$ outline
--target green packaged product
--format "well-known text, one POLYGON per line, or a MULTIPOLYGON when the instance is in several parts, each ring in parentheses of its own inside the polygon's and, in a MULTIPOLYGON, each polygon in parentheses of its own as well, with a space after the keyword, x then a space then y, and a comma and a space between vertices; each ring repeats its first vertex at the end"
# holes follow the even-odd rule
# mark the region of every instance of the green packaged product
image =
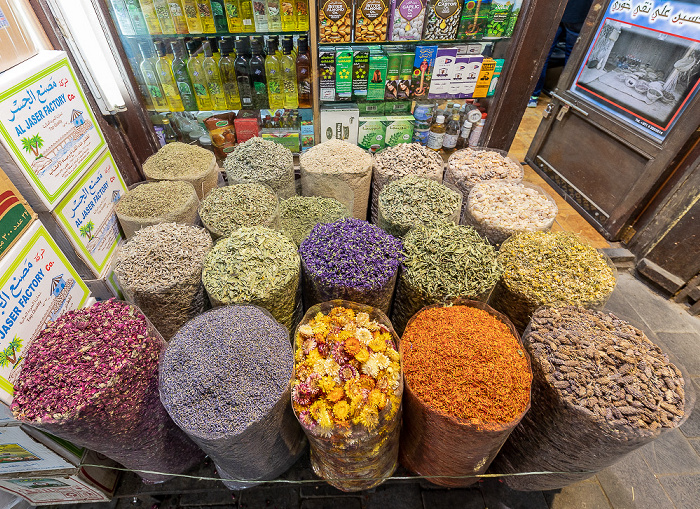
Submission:
POLYGON ((386 116, 386 130, 385 134, 386 146, 394 146, 403 143, 411 143, 413 138, 414 122, 416 121, 412 115, 404 115, 400 116, 386 116))
POLYGON ((336 66, 336 53, 334 48, 329 48, 319 52, 319 86, 320 92, 319 96, 321 101, 334 101, 336 92, 336 74, 335 70, 336 66))
POLYGON ((365 100, 367 97, 367 91, 369 67, 369 58, 370 54, 369 50, 364 48, 354 50, 352 69, 352 95, 355 100, 365 100))
POLYGON ((353 50, 349 47, 336 47, 335 84, 336 100, 343 101, 348 101, 352 99, 353 55, 353 50))
POLYGON ((509 3, 502 3, 498 2, 492 2, 488 17, 489 19, 487 30, 487 37, 504 37, 512 10, 512 5, 509 3))
POLYGON ((362 102, 358 103, 359 113, 360 117, 371 116, 380 116, 384 115, 385 111, 385 102, 381 101, 376 101, 374 102, 362 102))
POLYGON ((400 74, 401 66, 402 53, 398 52, 393 52, 387 54, 387 69, 386 74, 384 99, 388 101, 397 100, 398 98, 398 83, 400 74))
POLYGON ((386 118, 382 116, 374 116, 370 117, 360 117, 358 125, 358 145, 363 148, 373 153, 378 151, 385 147, 386 118))
POLYGON ((397 82, 398 92, 398 100, 407 101, 412 98, 411 89, 411 83, 415 53, 413 52, 403 52, 401 59, 401 65, 399 74, 399 78, 397 82))
POLYGON ((410 114, 412 102, 408 101, 388 101, 384 103, 385 105, 384 113, 387 115, 403 115, 410 114))
POLYGON ((457 38, 464 40, 482 40, 487 34, 489 19, 489 13, 491 5, 491 0, 480 0, 474 1, 472 0, 465 3, 461 16, 461 20, 457 38))
POLYGON ((367 101, 379 101, 384 99, 385 87, 385 83, 387 72, 388 61, 387 56, 380 52, 374 53, 370 52, 369 65, 367 101))

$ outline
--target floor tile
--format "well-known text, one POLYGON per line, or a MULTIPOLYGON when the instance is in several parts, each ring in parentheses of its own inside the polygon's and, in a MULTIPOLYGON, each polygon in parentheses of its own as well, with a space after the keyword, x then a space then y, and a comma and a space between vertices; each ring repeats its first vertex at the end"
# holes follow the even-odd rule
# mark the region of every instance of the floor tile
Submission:
POLYGON ((503 481, 493 478, 489 478, 479 485, 481 489, 486 506, 490 509, 547 509, 547 504, 541 491, 534 491, 530 492, 511 490, 503 481))
POLYGON ((689 476, 666 476, 659 479, 661 483, 677 509, 694 509, 698 507, 700 499, 700 474, 689 476))
POLYGON ((657 332, 657 336, 660 346, 667 348, 673 355, 672 362, 680 363, 691 377, 695 377, 700 376, 700 340, 698 334, 684 332, 680 333, 664 332, 657 332))
POLYGON ((422 495, 424 508, 429 509, 485 509, 485 505, 483 497, 479 489, 471 488, 453 489, 432 490, 424 491, 422 495))
POLYGON ((279 486, 275 487, 264 487, 247 489, 242 491, 239 500, 239 507, 242 509, 256 509, 260 508, 279 509, 298 509, 300 502, 298 489, 285 486, 279 486))
POLYGON ((675 429, 664 433, 657 439, 641 448, 640 450, 646 462, 654 473, 658 475, 669 474, 700 474, 700 458, 696 452, 687 440, 679 430, 675 429))
POLYGON ((315 499, 308 499, 303 501, 299 509, 362 509, 360 498, 317 498, 315 499))
POLYGON ((403 482, 380 486, 368 493, 362 494, 362 505, 363 509, 385 509, 393 507, 399 507, 403 509, 423 509, 423 504, 421 496, 421 490, 419 484, 414 482, 411 483, 403 482))
POLYGON ((544 496, 548 504, 549 509, 611 509, 611 506, 605 494, 600 486, 597 482, 589 481, 583 481, 571 485, 560 490, 545 492, 544 496))
MULTIPOLYGON (((700 410, 696 402, 696 405, 690 416, 680 428, 681 431, 686 438, 700 438, 700 410)), ((700 378, 692 378, 692 382, 694 386, 696 398, 700 395, 700 378)), ((699 344, 697 348, 700 348, 699 344)))

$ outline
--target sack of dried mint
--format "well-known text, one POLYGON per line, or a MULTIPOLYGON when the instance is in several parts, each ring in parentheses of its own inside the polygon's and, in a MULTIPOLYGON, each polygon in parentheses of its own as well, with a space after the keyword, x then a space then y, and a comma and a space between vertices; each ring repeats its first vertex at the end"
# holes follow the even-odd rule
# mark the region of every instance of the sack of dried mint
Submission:
POLYGON ((212 247, 212 240, 207 231, 199 227, 166 223, 142 228, 128 241, 120 247, 117 253, 114 271, 118 283, 128 301, 139 306, 166 340, 169 340, 184 323, 205 310, 206 298, 202 278, 202 267, 206 255, 212 247))
POLYGON ((245 142, 237 145, 233 152, 228 155, 224 161, 224 167, 226 171, 229 185, 245 183, 258 183, 268 185, 280 199, 285 199, 295 195, 293 156, 291 151, 279 144, 257 137, 253 137, 245 142))
POLYGON ((199 209, 199 215, 205 228, 210 232, 215 240, 223 236, 227 236, 233 231, 241 227, 263 226, 273 229, 277 229, 279 225, 279 212, 278 199, 270 187, 264 184, 253 183, 249 184, 233 184, 229 186, 214 189, 202 200, 199 209))
POLYGON ((296 245, 281 233, 262 226, 240 228, 218 241, 206 257, 204 264, 202 279, 213 306, 241 303, 248 303, 257 305, 269 311, 273 317, 289 330, 292 330, 299 317, 301 308, 300 273, 300 260, 296 245))
POLYGON ((399 448, 400 412, 403 383, 397 337, 387 317, 380 311, 372 307, 341 300, 336 300, 310 307, 295 332, 295 369, 292 384, 292 401, 294 412, 310 442, 312 467, 315 473, 333 486, 344 491, 359 491, 377 486, 392 475, 397 465, 399 448))
POLYGON ((344 204, 333 198, 295 196, 280 202, 280 231, 290 238, 298 247, 318 223, 330 223, 349 216, 350 212, 344 204))
POLYGON ((484 474, 504 442, 529 409, 532 377, 529 361, 514 327, 506 317, 481 302, 457 299, 446 304, 439 304, 424 308, 411 319, 401 339, 401 352, 405 380, 403 418, 401 437, 401 464, 418 474, 428 476, 429 482, 448 487, 464 487, 476 482, 477 478, 467 476, 484 474))
POLYGON ((444 181, 457 187, 462 193, 465 198, 462 208, 462 217, 465 217, 467 202, 466 198, 474 185, 482 181, 503 180, 516 183, 522 182, 524 175, 524 168, 516 161, 509 158, 506 151, 481 147, 474 147, 456 151, 449 157, 445 172, 444 181))
POLYGON ((401 241, 386 233, 376 226, 354 218, 348 218, 329 224, 320 224, 314 227, 310 234, 302 243, 299 250, 302 263, 303 296, 305 310, 313 305, 335 299, 342 299, 372 306, 387 314, 390 308, 400 264, 403 258, 401 241))
POLYGON ((196 190, 198 198, 201 199, 217 186, 219 177, 219 170, 214 153, 201 147, 178 142, 167 144, 143 163, 142 168, 145 175, 149 180, 159 180, 183 181, 191 183, 196 190))
POLYGON ((66 313, 49 323, 29 347, 24 365, 14 388, 14 398, 11 409, 17 420, 104 455, 134 471, 148 482, 162 482, 189 469, 204 459, 203 453, 173 422, 161 403, 158 392, 158 361, 166 343, 140 310, 131 304, 110 299, 79 310, 66 313))
POLYGON ((403 143, 392 147, 386 148, 377 153, 374 157, 373 175, 372 179, 371 222, 376 224, 378 217, 378 201, 380 192, 388 183, 409 175, 415 175, 433 180, 439 183, 443 181, 443 172, 444 162, 440 154, 418 143, 403 143))
POLYGON ((519 331, 523 331, 535 310, 543 305, 566 304, 577 304, 595 308, 602 308, 614 290, 617 272, 609 258, 581 240, 572 232, 532 232, 513 235, 501 245, 498 258, 504 270, 502 277, 495 287, 489 303, 496 309, 508 316, 519 331))
POLYGON ((426 178, 411 175, 389 183, 382 189, 378 199, 378 216, 377 225, 388 233, 397 237, 403 237, 415 226, 437 220, 444 220, 459 224, 462 201, 462 195, 457 189, 426 178))
POLYGON ((497 251, 471 227, 458 225, 444 221, 436 221, 425 225, 421 224, 412 229, 403 239, 405 256, 399 276, 391 317, 394 327, 398 333, 402 334, 410 318, 423 307, 442 302, 448 299, 460 297, 485 302, 502 273, 502 269, 497 259, 497 251))
POLYGON ((258 485, 244 480, 269 480, 278 477, 294 464, 305 448, 306 442, 291 407, 289 383, 293 373, 293 355, 288 331, 266 311, 254 305, 232 305, 219 307, 198 316, 184 325, 169 343, 161 359, 159 381, 161 401, 174 421, 214 462, 226 488, 236 490, 258 485))
POLYGON ((621 459, 625 455, 654 440, 667 431, 678 428, 690 415, 695 397, 692 384, 661 350, 648 339, 643 332, 612 314, 571 306, 556 308, 541 308, 536 311, 523 337, 523 342, 532 359, 533 380, 531 409, 509 437, 492 466, 494 472, 505 473, 547 471, 568 473, 526 476, 506 477, 505 482, 513 489, 526 491, 558 489, 590 477, 621 459))
POLYGON ((195 225, 198 221, 197 209, 200 203, 192 183, 179 181, 159 181, 138 184, 121 197, 116 206, 115 211, 118 219, 126 238, 130 239, 136 231, 147 226, 170 222, 187 225, 195 225))
POLYGON ((528 183, 515 183, 508 181, 498 180, 478 183, 470 191, 467 202, 466 213, 462 218, 461 224, 473 226, 479 233, 487 238, 493 245, 499 245, 512 235, 521 232, 546 231, 550 230, 558 212, 557 204, 542 188, 528 183))
MULTIPOLYGON (((333 139, 312 147, 300 156, 300 167, 302 179, 302 191, 304 196, 326 196, 339 186, 349 186, 352 191, 353 203, 351 204, 353 217, 364 220, 367 216, 367 209, 371 182, 373 161, 371 155, 358 146, 342 140, 333 139)), ((339 201, 347 204, 340 196, 339 201)))

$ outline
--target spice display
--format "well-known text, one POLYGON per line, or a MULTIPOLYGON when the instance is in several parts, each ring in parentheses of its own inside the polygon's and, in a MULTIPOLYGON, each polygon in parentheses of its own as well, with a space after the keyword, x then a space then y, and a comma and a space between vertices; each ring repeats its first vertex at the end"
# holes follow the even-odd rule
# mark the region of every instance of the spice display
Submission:
POLYGON ((387 148, 375 154, 372 185, 371 218, 372 222, 376 223, 378 216, 378 201, 380 192, 390 182, 409 175, 415 175, 428 178, 437 182, 441 183, 443 178, 443 168, 444 164, 441 156, 418 143, 404 143, 387 148))
POLYGON ((201 199, 217 186, 219 174, 216 158, 212 152, 198 146, 177 142, 165 145, 143 163, 143 171, 148 180, 170 180, 190 182, 196 190, 198 198, 201 199))
POLYGON ((387 32, 389 21, 389 0, 365 0, 364 2, 360 1, 355 3, 356 8, 355 13, 355 42, 382 42, 387 40, 387 32))
POLYGON ((558 212, 557 206, 553 199, 539 187, 526 183, 515 183, 508 181, 487 181, 474 185, 468 197, 466 211, 466 217, 462 217, 462 223, 471 225, 492 243, 498 245, 514 234, 520 232, 545 231, 550 229, 558 212))
POLYGON ((524 175, 524 171, 521 165, 507 157, 507 152, 493 149, 467 148, 454 152, 449 158, 447 163, 444 180, 449 183, 455 185, 463 194, 465 198, 462 209, 462 217, 466 217, 467 198, 474 184, 484 181, 497 180, 506 180, 518 183, 522 181, 524 175))
POLYGON ((288 329, 292 330, 300 301, 299 291, 300 261, 295 244, 281 233, 261 226, 243 227, 216 243, 205 259, 202 279, 213 306, 237 303, 248 303, 258 305, 269 311, 273 317, 288 329))
POLYGON ((14 399, 11 409, 15 418, 27 424, 103 454, 130 469, 134 469, 147 482, 160 482, 189 469, 203 459, 203 454, 171 420, 160 401, 157 388, 158 359, 166 343, 138 308, 124 302, 109 300, 96 303, 84 309, 69 312, 48 323, 26 352, 24 366, 15 385, 14 399), (165 472, 169 474, 156 474, 151 472, 165 472))
POLYGON ((385 315, 374 308, 340 300, 336 300, 312 307, 305 315, 295 334, 295 370, 292 386, 293 409, 311 444, 311 461, 315 473, 342 491, 357 491, 378 485, 391 475, 397 466, 399 441, 400 409, 403 384, 399 354, 397 350, 398 339, 385 315))
POLYGON ((273 229, 277 228, 279 223, 278 200, 274 193, 268 186, 261 184, 232 184, 231 186, 214 189, 202 200, 199 210, 199 214, 203 224, 215 239, 223 236, 227 236, 234 230, 244 226, 265 226, 273 229))
POLYGON ((315 226, 320 223, 330 223, 340 219, 348 217, 350 212, 344 204, 332 198, 296 196, 280 202, 280 230, 298 245, 304 240, 315 226))
POLYGON ((302 180, 303 192, 304 196, 327 196, 339 186, 349 186, 353 193, 353 206, 352 215, 359 219, 366 219, 373 164, 372 156, 356 145, 337 139, 332 139, 311 148, 300 157, 300 165, 302 180))
POLYGON ((320 224, 314 227, 309 236, 302 242, 299 250, 302 263, 304 306, 308 308, 318 303, 336 299, 343 299, 369 305, 388 313, 390 307, 400 263, 403 258, 401 241, 386 233, 376 226, 354 218, 349 218, 329 224, 320 224))
POLYGON ((244 143, 237 145, 234 151, 228 155, 224 162, 224 167, 226 171, 229 184, 246 183, 259 183, 268 185, 280 199, 285 199, 295 195, 293 155, 290 150, 277 143, 254 136, 244 143))
MULTIPOLYGON (((294 463, 305 447, 304 435, 293 415, 291 408, 289 382, 292 377, 294 362, 288 331, 261 308, 249 305, 221 306, 198 316, 183 326, 169 343, 161 359, 159 383, 162 402, 175 423, 212 458, 221 477, 225 479, 266 480, 276 478, 294 463)), ((228 489, 243 489, 257 484, 223 481, 228 489)))
POLYGON ((117 280, 127 300, 137 305, 151 321, 166 340, 170 339, 180 326, 204 310, 206 299, 201 274, 204 258, 212 246, 212 239, 203 228, 172 223, 163 223, 141 229, 125 244, 118 250, 114 272, 117 280))
POLYGON ((426 7, 426 18, 422 40, 450 40, 455 38, 459 25, 462 6, 462 0, 440 1, 442 0, 428 0, 426 7))
MULTIPOLYGON (((421 475, 431 476, 443 475, 456 477, 484 473, 504 441, 529 408, 532 376, 527 356, 510 321, 485 304, 472 301, 458 301, 456 305, 437 305, 423 309, 411 319, 401 339, 401 355, 403 360, 405 383, 401 454, 401 463, 421 475)), ((465 486, 476 482, 476 478, 431 478, 430 482, 451 487, 465 486)))
POLYGON ((413 227, 419 224, 424 224, 437 220, 445 220, 459 223, 459 217, 461 209, 462 197, 460 193, 438 182, 413 175, 409 175, 386 185, 379 194, 377 225, 394 236, 403 237, 413 227))
POLYGON ((393 41, 414 41, 421 40, 425 17, 426 0, 391 0, 390 9, 392 12, 389 31, 389 39, 393 41))
POLYGON ((614 289, 616 282, 615 266, 594 248, 584 243, 572 232, 533 232, 514 235, 500 246, 499 260, 504 270, 503 276, 496 286, 492 296, 491 305, 508 316, 520 331, 524 330, 533 312, 540 306, 551 304, 580 304, 592 307, 604 305, 614 289))
POLYGON ((423 307, 453 298, 461 297, 485 301, 502 273, 496 250, 477 233, 472 227, 456 225, 445 221, 438 221, 425 225, 418 225, 409 232, 403 240, 405 257, 399 279, 391 317, 395 329, 402 334, 409 319, 423 307))
POLYGON ((179 224, 192 225, 196 224, 198 220, 197 211, 199 200, 195 190, 191 183, 178 181, 158 181, 141 184, 128 191, 117 203, 115 210, 117 217, 127 239, 131 238, 137 230, 147 226, 168 222, 174 222, 179 224))
POLYGON ((556 308, 541 308, 534 315, 522 341, 532 358, 533 378, 532 407, 506 443, 494 466, 498 472, 554 471, 567 473, 505 478, 507 485, 519 490, 543 490, 556 489, 589 477, 616 462, 623 456, 658 437, 661 433, 679 427, 688 416, 689 394, 681 370, 637 328, 611 314, 572 306, 556 308))

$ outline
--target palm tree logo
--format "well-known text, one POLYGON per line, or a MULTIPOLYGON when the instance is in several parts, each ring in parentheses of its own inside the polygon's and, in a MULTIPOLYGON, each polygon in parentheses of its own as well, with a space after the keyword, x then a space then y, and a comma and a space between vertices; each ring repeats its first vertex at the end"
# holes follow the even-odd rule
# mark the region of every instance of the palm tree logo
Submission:
POLYGON ((40 153, 40 149, 43 147, 44 141, 39 134, 32 137, 25 137, 20 140, 23 146, 23 148, 26 152, 34 154, 37 159, 43 157, 40 153))
POLYGON ((87 223, 79 229, 81 237, 87 237, 88 241, 92 240, 94 238, 92 234, 92 232, 94 229, 94 222, 90 221, 87 223))
POLYGON ((10 343, 0 354, 0 367, 4 367, 9 365, 14 366, 18 361, 17 355, 22 347, 23 339, 22 341, 16 334, 10 343))

